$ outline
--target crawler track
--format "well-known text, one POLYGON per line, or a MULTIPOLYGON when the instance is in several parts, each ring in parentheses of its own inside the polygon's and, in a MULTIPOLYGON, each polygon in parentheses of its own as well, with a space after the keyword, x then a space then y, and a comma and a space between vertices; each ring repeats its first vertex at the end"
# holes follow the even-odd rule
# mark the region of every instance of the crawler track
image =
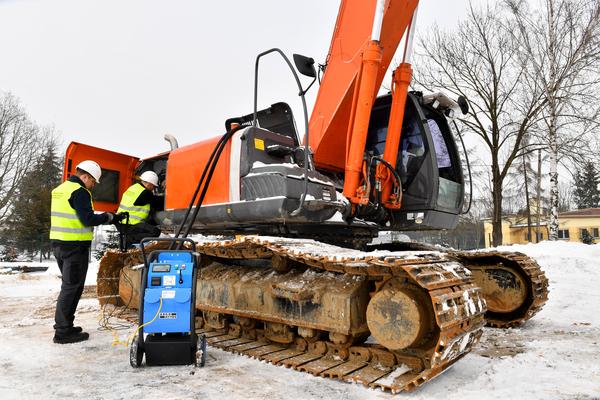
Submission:
POLYGON ((541 310, 548 298, 548 280, 536 261, 522 253, 516 252, 504 252, 494 251, 472 252, 449 251, 448 254, 456 259, 474 273, 479 272, 493 275, 495 271, 506 271, 519 276, 523 283, 523 289, 524 301, 514 310, 502 312, 494 311, 490 308, 485 316, 487 324, 492 327, 503 328, 515 327, 530 319, 541 310))
POLYGON ((399 242, 375 246, 371 249, 380 249, 397 252, 410 251, 438 251, 459 262, 471 271, 476 285, 482 289, 481 294, 486 301, 488 310, 485 315, 487 325, 498 328, 508 328, 518 326, 530 319, 543 308, 549 294, 548 280, 537 262, 523 253, 492 250, 486 251, 459 251, 452 249, 415 242, 399 242))
MULTIPOLYGON (((260 237, 246 237, 236 241, 200 242, 198 249, 204 255, 223 260, 269 259, 275 256, 298 263, 314 271, 326 273, 351 275, 374 281, 376 290, 371 295, 371 299, 393 281, 406 282, 416 286, 425 294, 429 302, 428 306, 433 312, 431 333, 416 345, 400 350, 392 350, 376 343, 360 344, 337 344, 330 341, 307 342, 298 336, 293 344, 284 345, 267 340, 262 329, 245 329, 234 322, 226 329, 205 329, 201 330, 208 338, 208 342, 215 347, 320 376, 355 382, 393 392, 413 389, 435 377, 470 351, 480 338, 484 321, 485 303, 473 283, 469 273, 463 266, 438 252, 410 252, 399 254, 381 252, 369 253, 345 249, 309 240, 260 237)), ((227 310, 221 309, 221 313, 237 316, 248 317, 238 309, 227 310)), ((197 304, 198 309, 215 311, 214 307, 197 304)), ((392 326, 394 321, 384 321, 392 326)))

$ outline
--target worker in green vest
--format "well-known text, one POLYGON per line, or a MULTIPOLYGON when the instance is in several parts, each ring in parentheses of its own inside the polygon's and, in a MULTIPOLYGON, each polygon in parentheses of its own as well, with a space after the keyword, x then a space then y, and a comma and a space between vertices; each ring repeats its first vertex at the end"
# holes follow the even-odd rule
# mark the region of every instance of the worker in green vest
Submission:
POLYGON ((139 243, 144 237, 159 237, 161 232, 157 225, 152 223, 150 218, 151 210, 158 209, 162 206, 162 198, 153 194, 154 190, 158 187, 159 179, 156 173, 152 171, 145 171, 140 176, 140 181, 129 187, 123 194, 117 213, 129 213, 128 223, 125 229, 126 243, 126 247, 130 247, 133 243, 139 243))
POLYGON ((104 213, 96 214, 93 209, 92 196, 90 190, 100 181, 101 173, 101 168, 95 161, 87 160, 77 164, 75 173, 52 191, 51 204, 51 217, 50 238, 52 242, 53 252, 62 275, 61 289, 57 301, 55 315, 55 333, 53 341, 60 344, 84 341, 89 338, 89 334, 73 324, 76 309, 83 290, 88 267, 91 242, 93 238, 93 226, 116 222, 125 216, 111 213, 104 213))

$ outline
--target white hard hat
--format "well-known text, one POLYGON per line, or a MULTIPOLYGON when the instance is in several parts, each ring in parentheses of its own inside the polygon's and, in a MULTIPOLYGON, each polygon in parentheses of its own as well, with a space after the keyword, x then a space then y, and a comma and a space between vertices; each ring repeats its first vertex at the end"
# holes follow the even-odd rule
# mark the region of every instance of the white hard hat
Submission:
POLYGON ((99 165, 99 164, 94 161, 90 160, 86 160, 79 163, 76 167, 76 168, 82 170, 92 176, 96 181, 98 184, 100 181, 101 173, 101 169, 99 165))
POLYGON ((159 179, 156 173, 152 171, 145 171, 140 175, 140 179, 143 181, 153 184, 154 186, 158 186, 158 183, 159 179))

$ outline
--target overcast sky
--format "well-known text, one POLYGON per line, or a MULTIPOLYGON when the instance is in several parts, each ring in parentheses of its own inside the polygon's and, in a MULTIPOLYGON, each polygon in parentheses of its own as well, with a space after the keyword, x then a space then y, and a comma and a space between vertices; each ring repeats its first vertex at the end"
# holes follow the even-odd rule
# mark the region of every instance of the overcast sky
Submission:
MULTIPOLYGON (((41 125, 53 124, 62 137, 64 147, 72 140, 146 158, 167 149, 168 145, 162 138, 165 133, 171 133, 184 145, 224 133, 224 119, 250 113, 253 105, 253 72, 255 56, 266 49, 278 47, 288 54, 303 53, 322 63, 326 56, 339 5, 339 1, 321 0, 285 1, 279 0, 230 1, 158 0, 108 0, 96 1, 74 0, 0 0, 0 91, 9 91, 19 97, 33 119, 41 125)), ((259 107, 283 100, 292 105, 299 128, 303 130, 300 103, 293 78, 281 60, 273 56, 262 61, 259 107)), ((422 0, 419 10, 419 29, 423 30, 435 23, 451 29, 467 10, 468 0, 422 0)), ((312 90, 309 107, 314 100, 317 90, 312 90)))

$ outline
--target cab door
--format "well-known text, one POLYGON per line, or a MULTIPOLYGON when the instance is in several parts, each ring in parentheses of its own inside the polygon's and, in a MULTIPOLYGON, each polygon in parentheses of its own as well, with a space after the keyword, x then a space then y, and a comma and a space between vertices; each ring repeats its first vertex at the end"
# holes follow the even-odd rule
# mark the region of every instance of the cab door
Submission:
POLYGON ((122 195, 134 181, 134 172, 137 165, 140 161, 138 157, 123 154, 75 142, 71 142, 66 151, 63 172, 63 181, 75 173, 77 164, 85 160, 92 160, 98 163, 102 170, 102 175, 99 183, 92 190, 92 197, 95 211, 101 211, 116 212, 122 195))

